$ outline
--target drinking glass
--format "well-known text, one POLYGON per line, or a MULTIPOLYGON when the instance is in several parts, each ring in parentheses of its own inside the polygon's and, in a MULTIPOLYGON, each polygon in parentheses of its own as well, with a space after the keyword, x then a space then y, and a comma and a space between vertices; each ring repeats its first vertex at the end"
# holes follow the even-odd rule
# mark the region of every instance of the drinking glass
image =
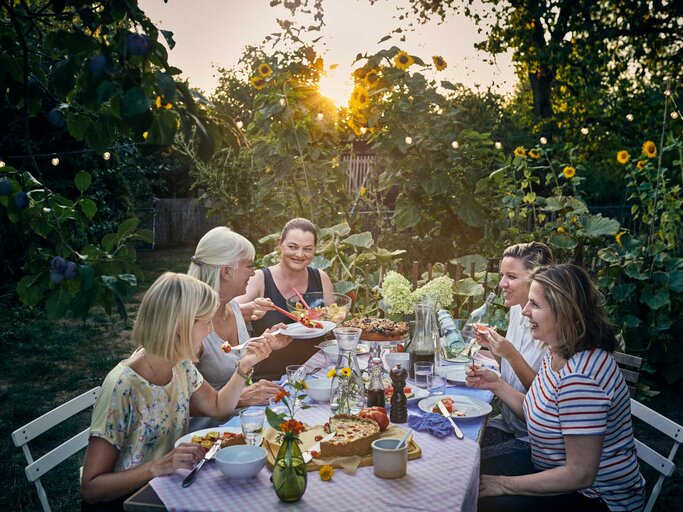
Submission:
POLYGON ((262 434, 265 411, 261 409, 246 409, 240 412, 240 423, 242 431, 249 445, 259 446, 262 441, 262 434))
MULTIPOLYGON (((304 380, 306 376, 306 367, 303 365, 287 365, 286 368, 287 380, 289 385, 291 389, 292 397, 294 394, 293 385, 298 381, 304 380)), ((292 405, 296 407, 300 407, 304 403, 298 396, 292 405)))
POLYGON ((427 388, 427 376, 434 374, 434 364, 430 362, 419 361, 414 363, 414 381, 416 385, 423 388, 427 388))
POLYGON ((431 396, 437 395, 441 395, 445 394, 446 382, 446 377, 442 376, 435 373, 426 376, 427 388, 431 396))

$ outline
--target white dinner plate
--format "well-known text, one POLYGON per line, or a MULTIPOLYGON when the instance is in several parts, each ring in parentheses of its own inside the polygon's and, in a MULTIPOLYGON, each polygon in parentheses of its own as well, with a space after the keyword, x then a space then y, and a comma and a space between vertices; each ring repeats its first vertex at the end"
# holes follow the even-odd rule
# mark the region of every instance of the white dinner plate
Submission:
MULTIPOLYGON (((419 387, 412 385, 410 385, 412 396, 407 397, 407 403, 412 404, 416 403, 424 399, 429 396, 429 391, 419 387)), ((385 405, 388 410, 391 406, 390 401, 390 396, 387 396, 385 405)))
POLYGON ((324 327, 325 328, 309 328, 298 322, 287 325, 287 328, 282 333, 297 339, 309 339, 318 337, 326 334, 336 327, 335 323, 330 321, 320 320, 324 327))
POLYGON ((225 432, 233 433, 237 434, 241 434, 242 432, 241 428, 237 427, 214 427, 200 430, 193 432, 187 434, 178 439, 175 443, 175 447, 177 447, 182 443, 190 443, 193 436, 204 436, 210 432, 217 432, 221 435, 225 432))
POLYGON ((461 384, 465 383, 466 375, 465 365, 456 365, 449 367, 445 367, 442 373, 443 373, 447 381, 450 382, 461 384))
POLYGON ((476 418, 488 415, 492 410, 491 405, 483 401, 465 396, 449 395, 443 395, 439 396, 433 396, 422 400, 418 403, 418 407, 425 412, 433 412, 432 410, 438 401, 447 398, 453 399, 453 408, 466 413, 466 416, 452 416, 456 419, 463 418, 476 418))

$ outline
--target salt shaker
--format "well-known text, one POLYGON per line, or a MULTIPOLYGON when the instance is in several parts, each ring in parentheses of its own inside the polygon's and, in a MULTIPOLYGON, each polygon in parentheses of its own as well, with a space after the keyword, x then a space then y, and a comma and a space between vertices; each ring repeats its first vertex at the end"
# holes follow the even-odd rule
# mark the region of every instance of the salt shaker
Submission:
POLYGON ((390 372, 390 377, 392 381, 393 389, 393 393, 390 401, 391 405, 390 414, 390 419, 392 423, 406 423, 408 418, 407 400, 404 389, 405 387, 407 376, 407 370, 403 368, 398 363, 390 372))

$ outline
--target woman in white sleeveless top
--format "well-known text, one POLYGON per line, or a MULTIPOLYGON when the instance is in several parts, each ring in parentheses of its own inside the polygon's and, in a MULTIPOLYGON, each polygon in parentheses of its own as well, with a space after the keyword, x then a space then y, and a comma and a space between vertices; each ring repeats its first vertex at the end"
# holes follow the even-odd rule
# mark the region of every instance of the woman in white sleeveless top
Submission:
MULTIPOLYGON (((187 273, 210 285, 219 294, 220 305, 213 319, 213 331, 205 338, 197 367, 209 384, 217 389, 223 386, 231 377, 241 356, 236 350, 225 354, 220 347, 227 341, 233 346, 243 343, 249 336, 244 315, 253 320, 261 317, 272 308, 269 300, 260 298, 241 306, 233 299, 244 294, 250 277, 254 275, 253 263, 255 252, 253 245, 244 237, 226 227, 218 227, 211 230, 199 241, 187 273)), ((239 408, 255 405, 265 405, 282 389, 279 385, 267 380, 260 380, 244 388, 237 406, 239 408)), ((193 417, 190 422, 191 430, 214 427, 225 422, 227 418, 215 418, 193 417)), ((264 333, 270 340, 273 350, 277 350, 291 343, 291 338, 284 335, 269 336, 270 329, 264 333)))

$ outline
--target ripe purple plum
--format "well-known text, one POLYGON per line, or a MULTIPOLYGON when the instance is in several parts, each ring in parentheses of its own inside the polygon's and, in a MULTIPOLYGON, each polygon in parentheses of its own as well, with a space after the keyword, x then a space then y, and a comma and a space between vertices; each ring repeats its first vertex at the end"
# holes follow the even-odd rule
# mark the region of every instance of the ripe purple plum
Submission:
POLYGON ((27 194, 23 191, 20 191, 15 195, 14 200, 15 204, 18 209, 24 209, 28 207, 29 203, 29 198, 27 194))
POLYGON ((64 278, 64 274, 61 273, 54 270, 50 272, 50 278, 52 282, 56 284, 60 284, 64 278))
POLYGON ((129 34, 127 42, 127 46, 129 54, 135 56, 146 56, 150 52, 151 46, 149 40, 146 35, 140 34, 129 34))
POLYGON ((105 70, 107 66, 107 60, 105 56, 100 54, 92 58, 89 64, 89 69, 92 74, 96 76, 102 74, 105 70))
POLYGON ((13 187, 10 181, 6 178, 2 178, 1 180, 0 178, 0 196, 8 196, 12 193, 13 189, 13 187))
POLYGON ((59 273, 64 273, 67 267, 67 262, 64 258, 60 256, 55 256, 52 260, 50 265, 52 270, 59 273))
POLYGON ((73 262, 69 261, 64 272, 64 277, 68 279, 71 279, 76 277, 78 273, 78 269, 76 264, 73 262))
POLYGON ((66 122, 64 114, 61 110, 57 108, 53 108, 48 115, 48 119, 50 123, 54 126, 58 128, 62 128, 65 126, 66 122))

